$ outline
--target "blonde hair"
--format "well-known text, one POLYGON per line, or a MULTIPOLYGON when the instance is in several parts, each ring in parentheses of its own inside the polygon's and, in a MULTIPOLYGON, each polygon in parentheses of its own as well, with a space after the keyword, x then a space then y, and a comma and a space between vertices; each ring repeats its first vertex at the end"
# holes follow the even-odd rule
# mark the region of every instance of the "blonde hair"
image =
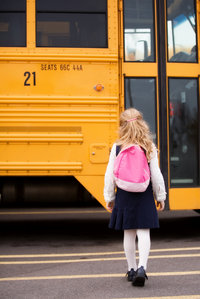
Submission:
POLYGON ((142 113, 141 113, 137 110, 133 108, 130 108, 121 113, 120 117, 119 138, 117 141, 117 145, 125 147, 131 144, 137 144, 142 147, 145 151, 147 158, 148 161, 150 161, 150 156, 152 152, 153 148, 153 143, 152 138, 148 124, 144 121, 142 113))

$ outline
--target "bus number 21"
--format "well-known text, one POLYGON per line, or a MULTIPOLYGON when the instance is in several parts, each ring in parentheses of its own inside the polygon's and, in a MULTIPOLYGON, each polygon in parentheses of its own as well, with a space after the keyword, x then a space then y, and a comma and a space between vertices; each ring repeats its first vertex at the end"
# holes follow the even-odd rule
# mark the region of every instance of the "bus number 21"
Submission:
POLYGON ((36 72, 31 72, 33 73, 27 72, 25 72, 24 75, 26 77, 24 82, 24 86, 30 86, 32 83, 35 87, 36 85, 36 72), (34 80, 31 82, 30 84, 30 80, 34 80), (33 79, 30 78, 33 77, 33 79))

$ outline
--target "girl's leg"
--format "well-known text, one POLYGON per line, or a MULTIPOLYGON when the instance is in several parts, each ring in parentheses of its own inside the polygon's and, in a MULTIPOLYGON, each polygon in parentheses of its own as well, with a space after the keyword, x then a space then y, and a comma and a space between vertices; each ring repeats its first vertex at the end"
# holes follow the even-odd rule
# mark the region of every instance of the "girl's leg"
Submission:
POLYGON ((150 245, 151 245, 150 238, 150 229, 137 229, 138 244, 139 256, 139 262, 138 267, 139 269, 142 265, 146 271, 148 258, 149 257, 150 245))
POLYGON ((124 247, 125 255, 127 260, 128 266, 128 270, 129 272, 132 268, 135 270, 137 269, 136 258, 136 247, 135 243, 136 239, 136 230, 132 229, 128 230, 124 230, 124 247))

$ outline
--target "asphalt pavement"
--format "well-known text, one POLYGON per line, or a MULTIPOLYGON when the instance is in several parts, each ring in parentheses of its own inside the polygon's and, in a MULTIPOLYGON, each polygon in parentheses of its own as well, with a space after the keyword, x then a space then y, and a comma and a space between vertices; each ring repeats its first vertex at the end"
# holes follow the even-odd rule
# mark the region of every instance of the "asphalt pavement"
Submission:
POLYGON ((114 298, 171 298, 189 298, 193 299, 200 298, 200 215, 193 211, 165 211, 159 214, 160 222, 160 229, 152 230, 151 235, 152 243, 147 272, 149 278, 143 288, 134 287, 125 277, 127 266, 123 251, 122 240, 123 236, 122 232, 116 232, 108 229, 109 214, 102 208, 54 209, 0 209, 0 216, 0 299, 68 299, 85 298, 89 299, 114 298))

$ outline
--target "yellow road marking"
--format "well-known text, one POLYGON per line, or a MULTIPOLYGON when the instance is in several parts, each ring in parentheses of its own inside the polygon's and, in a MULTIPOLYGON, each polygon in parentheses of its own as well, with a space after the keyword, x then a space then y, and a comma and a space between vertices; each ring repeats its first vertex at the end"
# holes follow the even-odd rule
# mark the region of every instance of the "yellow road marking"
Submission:
MULTIPOLYGON (((50 254, 34 254, 16 255, 0 255, 0 258, 25 258, 44 257, 69 257, 78 256, 89 256, 108 255, 117 255, 124 254, 124 251, 118 251, 114 252, 100 252, 82 253, 64 253, 58 254, 54 253, 50 254)), ((181 251, 185 251, 200 250, 200 247, 190 247, 186 248, 175 248, 157 249, 151 249, 150 251, 151 253, 156 252, 166 252, 181 251)), ((138 252, 137 250, 136 252, 138 252)))
POLYGON ((155 259, 170 258, 176 258, 191 257, 200 257, 200 254, 198 253, 196 254, 185 254, 169 255, 155 255, 149 256, 149 259, 155 259))
POLYGON ((50 260, 32 261, 10 261, 0 262, 0 265, 9 265, 26 264, 52 264, 69 263, 78 263, 87 262, 112 261, 121 260, 125 260, 125 257, 120 257, 116 258, 100 258, 84 259, 80 259, 62 260, 50 260))
POLYGON ((108 212, 105 210, 75 210, 73 211, 39 211, 29 211, 21 212, 23 211, 13 212, 0 212, 0 215, 26 215, 49 214, 94 214, 103 213, 107 214, 108 212))
MULTIPOLYGON (((176 298, 185 299, 199 299, 200 297, 200 295, 182 295, 184 296, 180 295, 182 296, 170 296, 154 297, 143 297, 143 299, 178 299, 176 298)), ((129 298, 112 298, 115 299, 141 299, 141 297, 137 298, 133 297, 129 298)))
MULTIPOLYGON (((125 276, 123 272, 123 274, 119 273, 121 274, 112 273, 114 274, 99 274, 79 275, 67 275, 47 276, 42 276, 22 277, 12 277, 0 278, 0 282, 11 281, 17 281, 36 280, 49 280, 68 279, 75 279, 94 278, 121 278, 125 276)), ((199 275, 200 273, 200 271, 187 271, 185 272, 167 272, 149 273, 148 275, 149 277, 166 276, 176 276, 195 275, 199 275)))
MULTIPOLYGON (((127 258, 123 257, 111 257, 107 258, 98 258, 84 259, 80 259, 62 260, 49 260, 31 261, 6 261, 0 262, 1 265, 7 265, 26 264, 46 264, 73 263, 91 262, 106 261, 115 261, 124 260, 127 258)), ((180 254, 178 255, 159 255, 149 256, 149 259, 155 259, 172 258, 176 258, 200 257, 200 254, 180 254)))

